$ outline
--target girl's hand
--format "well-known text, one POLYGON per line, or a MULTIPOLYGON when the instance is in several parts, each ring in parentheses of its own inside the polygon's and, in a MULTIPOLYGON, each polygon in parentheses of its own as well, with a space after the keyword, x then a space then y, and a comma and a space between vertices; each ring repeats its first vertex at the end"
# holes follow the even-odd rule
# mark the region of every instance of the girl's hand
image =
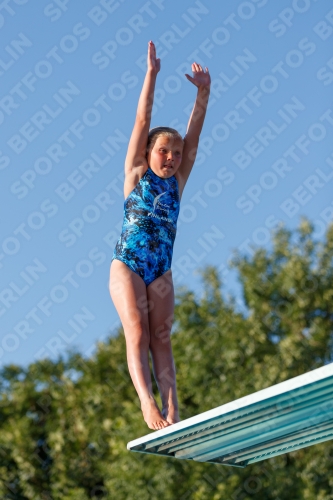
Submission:
POLYGON ((153 71, 156 75, 159 71, 160 69, 160 59, 156 57, 156 51, 154 43, 151 40, 148 44, 148 53, 147 62, 148 70, 149 70, 153 71))
POLYGON ((194 62, 192 66, 193 77, 187 74, 185 74, 186 78, 198 88, 209 87, 211 82, 209 71, 207 67, 206 67, 204 71, 201 66, 198 64, 194 62))

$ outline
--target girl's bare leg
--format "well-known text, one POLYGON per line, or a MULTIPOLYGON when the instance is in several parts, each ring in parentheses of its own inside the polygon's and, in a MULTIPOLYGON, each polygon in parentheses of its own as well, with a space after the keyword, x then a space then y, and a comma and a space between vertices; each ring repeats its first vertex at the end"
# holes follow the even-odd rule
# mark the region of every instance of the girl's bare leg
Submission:
POLYGON ((148 314, 147 289, 145 284, 141 278, 120 261, 114 260, 111 265, 110 274, 110 294, 120 318, 124 331, 126 343, 127 359, 130 375, 139 397, 144 418, 149 428, 156 430, 161 429, 169 425, 165 418, 161 414, 153 395, 149 363, 149 354, 150 336, 148 314))
POLYGON ((150 349, 152 357, 154 376, 160 392, 163 406, 162 414, 171 425, 179 421, 178 404, 176 386, 176 376, 170 337, 173 319, 174 309, 174 291, 171 270, 151 283, 147 288, 147 295, 151 308, 149 314, 150 342, 150 349))

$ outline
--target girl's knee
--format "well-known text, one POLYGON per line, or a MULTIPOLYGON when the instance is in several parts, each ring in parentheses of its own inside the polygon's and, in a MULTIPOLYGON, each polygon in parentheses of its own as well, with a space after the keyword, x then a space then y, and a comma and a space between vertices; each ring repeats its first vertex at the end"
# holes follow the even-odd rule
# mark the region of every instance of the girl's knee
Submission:
POLYGON ((125 330, 124 331, 125 337, 127 344, 128 344, 134 347, 144 348, 148 348, 150 344, 150 332, 146 328, 142 328, 139 324, 135 327, 129 327, 125 330))

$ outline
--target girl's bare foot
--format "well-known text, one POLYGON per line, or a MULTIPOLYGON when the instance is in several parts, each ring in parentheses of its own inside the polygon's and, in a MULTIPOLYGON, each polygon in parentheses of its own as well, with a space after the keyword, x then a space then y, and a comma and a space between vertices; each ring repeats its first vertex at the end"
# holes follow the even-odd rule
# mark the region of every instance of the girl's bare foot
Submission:
POLYGON ((165 428, 171 424, 164 418, 157 405, 155 400, 152 397, 146 400, 141 402, 141 408, 143 415, 145 421, 150 429, 159 430, 165 428))
POLYGON ((163 408, 162 413, 162 414, 166 420, 169 424, 170 425, 174 424, 180 421, 178 410, 176 407, 172 406, 167 406, 163 408))

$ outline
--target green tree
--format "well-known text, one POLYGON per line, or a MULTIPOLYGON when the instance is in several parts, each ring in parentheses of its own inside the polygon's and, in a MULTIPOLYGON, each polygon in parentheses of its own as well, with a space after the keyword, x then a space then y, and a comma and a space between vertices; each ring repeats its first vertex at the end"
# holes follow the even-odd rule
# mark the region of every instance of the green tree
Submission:
MULTIPOLYGON (((127 452, 126 445, 128 441, 149 433, 142 418, 138 400, 128 374, 123 334, 120 330, 105 343, 98 343, 95 355, 88 360, 73 351, 56 361, 45 360, 32 364, 25 370, 17 366, 7 366, 1 370, 0 439, 0 498, 11 500, 86 500, 90 499, 187 500, 333 500, 333 442, 328 442, 276 457, 241 469, 127 452)), ((187 418, 331 362, 333 354, 333 227, 329 228, 323 241, 315 241, 312 225, 304 219, 294 233, 281 227, 273 237, 271 250, 257 249, 249 256, 235 255, 233 267, 238 274, 243 294, 244 307, 240 309, 234 298, 224 298, 222 284, 215 268, 209 266, 202 271, 202 294, 198 296, 188 289, 179 290, 177 297, 175 330, 172 337, 182 418, 187 418)))

